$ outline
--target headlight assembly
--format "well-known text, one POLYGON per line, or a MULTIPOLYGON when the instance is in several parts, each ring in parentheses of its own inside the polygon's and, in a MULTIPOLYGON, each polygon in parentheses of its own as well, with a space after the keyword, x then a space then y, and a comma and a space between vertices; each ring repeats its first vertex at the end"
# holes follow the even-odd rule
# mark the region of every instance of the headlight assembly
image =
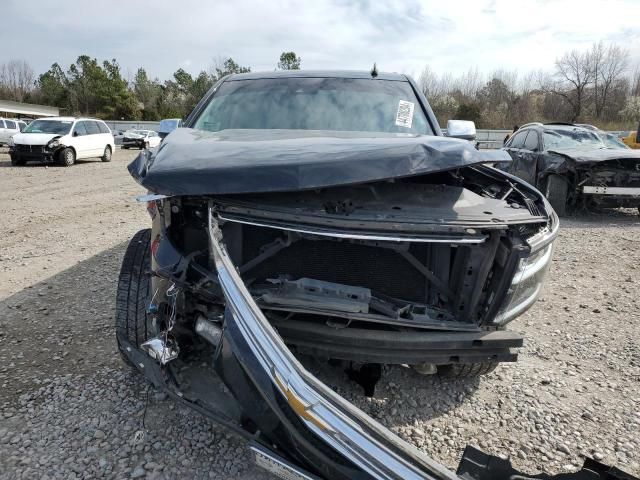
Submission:
POLYGON ((47 148, 52 149, 57 148, 60 144, 58 139, 53 139, 47 144, 47 148))
POLYGON ((494 321, 498 325, 504 325, 522 314, 534 304, 542 289, 545 275, 551 264, 553 249, 553 242, 557 235, 559 223, 555 213, 551 219, 549 228, 529 240, 531 252, 528 256, 520 259, 515 274, 507 292, 506 297, 494 321))
POLYGON ((13 147, 15 146, 15 141, 14 143, 13 137, 10 137, 7 143, 8 147, 12 148, 13 147))

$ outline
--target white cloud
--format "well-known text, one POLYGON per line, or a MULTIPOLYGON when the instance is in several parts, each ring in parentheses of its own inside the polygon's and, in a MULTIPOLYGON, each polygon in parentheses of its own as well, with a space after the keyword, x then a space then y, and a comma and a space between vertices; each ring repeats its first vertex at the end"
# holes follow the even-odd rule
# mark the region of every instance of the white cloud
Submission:
POLYGON ((30 2, 13 1, 3 7, 5 18, 12 18, 2 30, 7 38, 21 39, 3 51, 0 61, 23 57, 39 71, 45 71, 55 60, 65 67, 83 52, 101 59, 116 58, 127 72, 143 65, 151 75, 167 78, 180 66, 192 72, 208 69, 216 58, 231 56, 240 64, 256 70, 273 70, 281 52, 293 50, 302 57, 303 69, 369 69, 375 60, 381 70, 403 72, 417 76, 427 63, 438 72, 460 73, 475 65, 485 73, 498 68, 521 71, 551 68, 556 57, 573 48, 585 48, 598 40, 615 41, 635 53, 640 51, 640 2, 633 0, 553 0, 422 1, 364 0, 305 1, 293 0, 213 2, 158 0, 152 3, 133 4, 129 1, 93 2, 74 0, 54 3, 34 0, 30 2))

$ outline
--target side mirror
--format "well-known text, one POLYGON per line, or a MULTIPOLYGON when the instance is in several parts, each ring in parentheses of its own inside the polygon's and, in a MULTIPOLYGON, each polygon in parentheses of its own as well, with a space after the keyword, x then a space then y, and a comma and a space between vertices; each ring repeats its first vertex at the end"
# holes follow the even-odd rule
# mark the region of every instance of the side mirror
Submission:
POLYGON ((447 123, 447 136, 450 137, 468 140, 475 140, 476 136, 476 129, 474 121, 460 120, 449 120, 447 123))
POLYGON ((80 136, 79 135, 78 131, 74 131, 73 134, 74 137, 80 136))

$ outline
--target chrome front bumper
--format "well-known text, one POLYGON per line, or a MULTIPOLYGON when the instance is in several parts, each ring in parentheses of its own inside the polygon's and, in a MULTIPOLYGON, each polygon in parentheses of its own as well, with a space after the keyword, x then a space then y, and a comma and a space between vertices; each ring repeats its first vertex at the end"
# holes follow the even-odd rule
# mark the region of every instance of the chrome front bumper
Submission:
POLYGON ((222 234, 214 213, 209 211, 209 231, 210 247, 229 315, 226 321, 233 322, 233 329, 239 331, 262 370, 270 378, 272 385, 313 435, 375 479, 459 479, 459 477, 412 446, 338 395, 308 372, 291 353, 254 301, 232 262, 222 242, 222 234))

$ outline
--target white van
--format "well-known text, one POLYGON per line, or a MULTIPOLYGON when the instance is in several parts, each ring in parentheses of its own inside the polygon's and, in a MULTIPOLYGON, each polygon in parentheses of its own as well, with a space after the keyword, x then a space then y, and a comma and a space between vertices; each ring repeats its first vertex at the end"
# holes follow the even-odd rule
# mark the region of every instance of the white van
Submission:
POLYGON ((105 162, 109 162, 115 149, 114 138, 109 128, 103 121, 89 118, 58 117, 34 120, 22 132, 15 135, 9 140, 10 153, 12 165, 24 165, 27 161, 56 162, 65 166, 73 165, 77 159, 98 158, 105 162))
POLYGON ((26 126, 26 122, 20 120, 0 118, 0 145, 8 144, 10 138, 14 135, 21 132, 26 126))

